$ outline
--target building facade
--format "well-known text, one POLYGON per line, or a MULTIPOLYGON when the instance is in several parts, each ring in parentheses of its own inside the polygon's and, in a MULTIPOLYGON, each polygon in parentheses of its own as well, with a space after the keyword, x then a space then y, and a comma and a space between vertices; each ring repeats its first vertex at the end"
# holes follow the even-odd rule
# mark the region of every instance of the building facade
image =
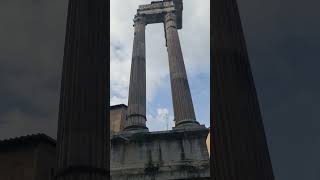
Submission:
POLYGON ((0 141, 0 179, 3 180, 52 180, 53 175, 55 166, 56 146, 56 141, 53 139, 43 134, 37 134, 33 135, 25 136, 0 141))

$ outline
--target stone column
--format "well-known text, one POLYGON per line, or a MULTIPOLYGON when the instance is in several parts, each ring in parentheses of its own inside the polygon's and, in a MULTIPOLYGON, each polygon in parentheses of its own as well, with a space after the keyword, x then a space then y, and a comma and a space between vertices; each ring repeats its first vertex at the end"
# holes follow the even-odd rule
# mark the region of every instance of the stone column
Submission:
POLYGON ((108 38, 108 2, 99 0, 69 0, 67 23, 64 52, 60 99, 58 124, 57 145, 57 161, 55 179, 60 180, 78 180, 82 179, 89 180, 98 180, 107 179, 109 175, 108 168, 109 160, 107 150, 109 143, 109 133, 106 134, 106 128, 109 128, 109 122, 105 122, 108 117, 106 111, 109 101, 109 90, 107 86, 109 75, 109 70, 108 66, 109 56, 107 50, 109 45, 108 38))
POLYGON ((175 128, 179 128, 199 126, 199 124, 196 120, 193 104, 189 87, 184 62, 177 29, 176 17, 175 13, 167 13, 164 17, 164 24, 166 39, 166 43, 169 60, 172 96, 174 112, 175 122, 175 128))
POLYGON ((124 127, 124 131, 139 130, 148 131, 146 124, 146 61, 145 38, 145 25, 146 27, 145 17, 138 15, 136 15, 134 19, 134 37, 132 57, 131 71, 130 80, 129 90, 127 119, 126 119, 124 127))
POLYGON ((212 112, 211 123, 211 148, 212 152, 211 157, 211 162, 213 165, 211 171, 214 179, 241 180, 274 180, 270 158, 257 96, 249 62, 247 51, 236 0, 215 0, 210 2, 212 3, 212 24, 213 35, 212 40, 213 50, 212 54, 213 58, 211 70, 212 76, 212 104, 211 108, 212 112))

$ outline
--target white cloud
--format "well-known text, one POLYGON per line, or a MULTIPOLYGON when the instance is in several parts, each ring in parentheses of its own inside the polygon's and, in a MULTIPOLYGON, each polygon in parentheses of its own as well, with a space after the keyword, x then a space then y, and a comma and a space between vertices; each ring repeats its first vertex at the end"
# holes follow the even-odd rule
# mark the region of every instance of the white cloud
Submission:
POLYGON ((127 98, 123 98, 118 96, 112 96, 110 99, 110 105, 113 106, 111 105, 123 104, 127 104, 127 98))
POLYGON ((174 125, 173 116, 169 114, 169 110, 166 108, 157 108, 156 111, 156 115, 148 114, 147 117, 147 126, 149 129, 149 131, 168 130, 171 130, 174 125))

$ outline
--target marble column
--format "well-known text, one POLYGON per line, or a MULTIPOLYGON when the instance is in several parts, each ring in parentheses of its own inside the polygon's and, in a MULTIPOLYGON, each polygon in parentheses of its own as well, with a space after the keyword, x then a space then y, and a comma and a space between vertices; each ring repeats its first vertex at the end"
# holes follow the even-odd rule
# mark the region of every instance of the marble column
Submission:
POLYGON ((57 144, 57 161, 54 179, 61 180, 101 180, 109 178, 108 155, 107 150, 109 143, 109 133, 106 133, 106 128, 109 128, 109 122, 105 122, 108 117, 106 111, 109 101, 109 94, 107 86, 109 75, 109 70, 108 66, 109 56, 107 50, 109 48, 108 33, 108 2, 101 0, 69 0, 66 32, 61 85, 58 123, 57 144))
POLYGON ((236 0, 215 0, 211 2, 212 4, 212 26, 213 34, 212 38, 213 52, 212 51, 213 58, 211 70, 212 76, 212 94, 211 109, 212 113, 211 122, 211 148, 212 152, 211 157, 211 162, 213 165, 211 171, 214 179, 221 180, 274 180, 273 172, 269 155, 267 143, 254 82, 251 70, 247 51, 236 0))
POLYGON ((176 15, 172 12, 165 14, 164 19, 164 24, 166 40, 167 52, 168 52, 169 64, 170 71, 171 87, 173 104, 174 112, 175 124, 175 128, 196 127, 200 125, 196 120, 194 109, 187 77, 181 48, 177 28, 176 15))
POLYGON ((136 15, 134 19, 134 37, 132 57, 131 69, 129 90, 128 105, 128 111, 126 120, 124 124, 124 131, 128 131, 137 130, 148 131, 148 128, 146 126, 146 60, 145 37, 145 25, 146 27, 145 17, 140 15, 136 15))

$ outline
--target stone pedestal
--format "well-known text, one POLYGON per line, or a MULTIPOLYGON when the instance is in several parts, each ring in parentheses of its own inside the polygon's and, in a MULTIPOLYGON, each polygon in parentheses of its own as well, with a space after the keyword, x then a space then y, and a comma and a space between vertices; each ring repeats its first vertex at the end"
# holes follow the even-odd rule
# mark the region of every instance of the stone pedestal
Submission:
POLYGON ((122 133, 112 136, 111 143, 111 180, 142 180, 156 180, 179 179, 188 179, 192 180, 199 179, 209 179, 210 175, 210 171, 209 156, 206 144, 206 140, 208 133, 208 129, 204 128, 193 128, 195 129, 183 130, 175 130, 154 132, 132 133, 122 133))
POLYGON ((146 66, 145 33, 145 29, 146 23, 144 17, 140 15, 136 15, 134 19, 134 37, 132 59, 131 70, 129 91, 128 108, 128 112, 124 130, 127 131, 148 131, 146 124, 146 66))
POLYGON ((106 160, 108 144, 109 134, 106 134, 106 128, 109 128, 109 121, 106 122, 107 117, 106 110, 109 101, 107 85, 109 74, 108 64, 109 58, 107 50, 109 45, 108 38, 108 2, 99 0, 69 0, 67 24, 61 86, 57 141, 57 166, 55 175, 55 179, 60 180, 78 180, 82 179, 89 180, 102 180, 109 176, 108 167, 106 160))

